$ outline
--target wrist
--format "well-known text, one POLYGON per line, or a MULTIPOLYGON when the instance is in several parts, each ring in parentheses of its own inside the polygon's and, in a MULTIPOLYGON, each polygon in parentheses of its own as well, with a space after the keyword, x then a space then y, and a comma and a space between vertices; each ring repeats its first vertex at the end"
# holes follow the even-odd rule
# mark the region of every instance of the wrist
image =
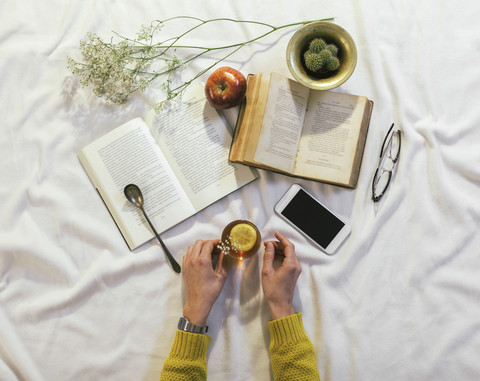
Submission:
POLYGON ((189 320, 192 324, 199 326, 205 326, 207 322, 207 320, 209 313, 209 309, 207 310, 204 308, 196 308, 191 306, 186 303, 183 310, 183 316, 189 320))
POLYGON ((295 311, 292 305, 279 306, 273 305, 269 305, 270 309, 272 320, 276 320, 279 319, 295 314, 295 311))

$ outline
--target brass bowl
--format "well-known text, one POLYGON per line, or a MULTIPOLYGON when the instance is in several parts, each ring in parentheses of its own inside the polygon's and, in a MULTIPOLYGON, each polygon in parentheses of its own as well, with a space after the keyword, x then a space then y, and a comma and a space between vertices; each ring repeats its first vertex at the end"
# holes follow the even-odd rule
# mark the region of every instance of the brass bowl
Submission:
POLYGON ((327 90, 337 87, 345 82, 351 75, 355 68, 357 60, 357 52, 355 44, 349 33, 344 29, 336 24, 326 21, 318 21, 306 24, 296 31, 288 43, 286 54, 288 68, 295 79, 299 82, 312 89, 319 90, 327 90), (303 56, 308 47, 309 42, 315 38, 323 38, 327 43, 331 43, 336 45, 338 49, 338 55, 340 62, 340 66, 336 71, 326 74, 321 74, 313 73, 305 68, 303 56))

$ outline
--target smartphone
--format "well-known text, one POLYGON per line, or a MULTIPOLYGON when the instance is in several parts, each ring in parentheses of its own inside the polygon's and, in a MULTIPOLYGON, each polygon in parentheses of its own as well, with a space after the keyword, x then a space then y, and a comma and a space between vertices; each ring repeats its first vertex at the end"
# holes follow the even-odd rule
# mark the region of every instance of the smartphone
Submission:
POLYGON ((298 184, 294 184, 290 188, 275 206, 275 212, 278 214, 302 233, 317 247, 326 253, 331 255, 336 251, 351 233, 351 228, 347 222, 324 206, 313 196, 298 184))

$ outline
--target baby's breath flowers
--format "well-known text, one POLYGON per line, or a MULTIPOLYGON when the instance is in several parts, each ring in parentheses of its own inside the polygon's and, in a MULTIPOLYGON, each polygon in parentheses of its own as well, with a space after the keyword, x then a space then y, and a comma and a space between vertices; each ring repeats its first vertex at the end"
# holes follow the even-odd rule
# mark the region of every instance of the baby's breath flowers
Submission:
POLYGON ((217 246, 217 248, 225 253, 225 254, 230 255, 234 255, 238 253, 239 249, 239 244, 235 241, 233 241, 231 236, 229 235, 226 239, 221 241, 217 246))
POLYGON ((180 96, 191 83, 213 67, 233 54, 244 46, 260 39, 276 31, 289 27, 306 24, 311 21, 303 21, 279 26, 275 26, 261 22, 219 18, 204 20, 189 16, 176 16, 168 19, 154 21, 148 26, 143 26, 134 38, 129 38, 114 32, 115 37, 109 41, 105 41, 95 33, 89 33, 86 38, 80 42, 80 50, 83 58, 80 62, 68 56, 68 66, 72 73, 78 77, 81 85, 87 87, 92 87, 94 94, 116 104, 123 104, 133 92, 145 90, 157 80, 162 79, 160 87, 165 93, 165 98, 157 104, 157 108, 161 108, 166 102, 180 96), (215 22, 239 23, 259 26, 267 28, 266 32, 243 42, 220 46, 199 46, 184 44, 183 40, 187 35, 197 32, 199 28, 215 22), (186 68, 192 61, 210 52, 223 51, 223 56, 215 57, 214 63, 203 69, 191 78, 187 80, 179 80, 175 74, 186 68), (192 21, 196 25, 186 27, 185 31, 174 37, 170 37, 162 40, 159 35, 163 27, 175 20, 179 21, 183 25, 187 25, 186 21, 192 21), (180 50, 186 54, 183 58, 176 55, 180 50), (186 53, 194 51, 190 55, 186 53))

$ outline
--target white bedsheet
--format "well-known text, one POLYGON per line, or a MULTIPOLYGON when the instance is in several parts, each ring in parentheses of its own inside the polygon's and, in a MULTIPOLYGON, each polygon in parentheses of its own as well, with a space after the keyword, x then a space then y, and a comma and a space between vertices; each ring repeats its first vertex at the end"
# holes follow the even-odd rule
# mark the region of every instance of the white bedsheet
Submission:
MULTIPOLYGON (((152 107, 154 91, 135 96, 124 106, 106 105, 80 86, 66 67, 66 56, 79 56, 79 42, 90 31, 110 39, 112 30, 132 37, 144 23, 177 15, 193 15, 204 18, 225 17, 263 21, 277 25, 329 16, 350 32, 358 47, 358 64, 351 78, 336 91, 368 96, 375 104, 357 189, 351 190, 261 171, 261 178, 163 234, 164 240, 180 263, 188 245, 198 239, 218 238, 224 225, 237 218, 253 220, 268 240, 277 229, 294 242, 303 268, 295 293, 294 307, 303 313, 305 328, 313 343, 322 380, 480 380, 480 233, 480 67, 480 2, 364 0, 315 1, 311 0, 178 1, 50 0, 0 1, 0 103, 1 127, 0 150, 0 380, 156 380, 168 354, 183 305, 182 278, 171 270, 158 243, 153 241, 130 253, 76 157, 79 150, 96 138, 152 107), (272 208, 291 183, 300 182, 328 206, 349 220, 354 230, 346 243, 333 257, 322 254, 275 215, 272 208), (392 121, 403 130, 400 162, 389 191, 376 208, 371 202, 370 186, 382 139, 392 121)), ((209 380, 271 380, 266 321, 270 318, 259 284, 263 247, 257 257, 240 264, 229 261, 227 282, 208 319, 212 341, 208 354, 209 380)), ((284 56, 286 46, 296 27, 281 31, 236 53, 224 63, 247 73, 274 71, 289 75, 284 56)), ((209 40, 226 43, 252 35, 251 27, 225 27, 212 30, 209 40)), ((205 59, 188 70, 201 69, 212 60, 205 59)), ((236 109, 224 113, 234 124, 236 109)))

